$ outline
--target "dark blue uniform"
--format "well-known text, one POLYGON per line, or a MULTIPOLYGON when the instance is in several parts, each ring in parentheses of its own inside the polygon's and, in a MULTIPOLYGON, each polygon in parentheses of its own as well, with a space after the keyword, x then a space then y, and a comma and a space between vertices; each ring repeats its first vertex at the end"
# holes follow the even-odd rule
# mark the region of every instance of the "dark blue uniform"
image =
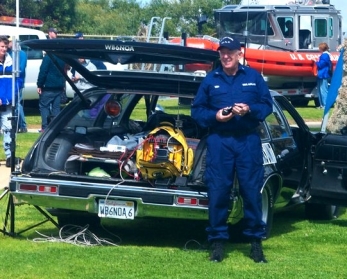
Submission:
POLYGON ((265 235, 265 225, 262 219, 261 189, 263 184, 264 173, 261 141, 256 129, 259 125, 272 111, 272 99, 268 87, 263 78, 257 71, 239 64, 237 73, 233 76, 226 75, 221 67, 208 74, 201 84, 192 107, 192 116, 200 126, 210 128, 210 133, 207 140, 207 151, 205 181, 208 187, 209 203, 209 217, 210 225, 207 229, 209 241, 229 239, 227 222, 230 199, 230 193, 233 185, 234 177, 236 171, 240 187, 240 193, 243 199, 244 211, 244 216, 246 223, 244 234, 255 239, 262 239, 265 235), (227 122, 220 122, 216 120, 216 114, 220 109, 230 106, 236 103, 243 103, 249 106, 250 112, 243 116, 236 115, 227 122))

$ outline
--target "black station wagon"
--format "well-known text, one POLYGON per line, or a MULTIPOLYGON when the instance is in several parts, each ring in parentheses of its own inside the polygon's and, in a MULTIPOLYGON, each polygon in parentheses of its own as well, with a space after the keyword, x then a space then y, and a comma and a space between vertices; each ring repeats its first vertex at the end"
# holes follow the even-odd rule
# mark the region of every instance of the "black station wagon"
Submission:
MULTIPOLYGON (((82 93, 70 82, 71 87, 75 90, 76 96, 49 125, 33 146, 23 162, 21 172, 11 176, 9 188, 16 204, 25 203, 44 208, 58 219, 58 224, 98 225, 102 218, 129 219, 145 217, 208 220, 208 198, 204 181, 205 159, 205 139, 209 131, 198 126, 190 115, 190 105, 206 72, 213 68, 218 62, 218 52, 179 46, 129 41, 83 40, 52 40, 36 40, 24 42, 29 48, 44 50, 47 55, 60 58, 96 86, 82 93), (107 70, 89 71, 76 61, 78 57, 97 59, 116 65, 122 65, 122 70, 107 70)), ((343 204, 347 194, 344 171, 347 159, 345 136, 311 132, 299 114, 286 98, 275 92, 271 92, 274 101, 273 112, 258 128, 262 140, 265 171, 262 190, 263 216, 270 234, 274 211, 304 204, 308 218, 332 219, 337 205, 343 204)), ((240 224, 243 216, 242 203, 236 180, 230 198, 229 224, 240 224)))

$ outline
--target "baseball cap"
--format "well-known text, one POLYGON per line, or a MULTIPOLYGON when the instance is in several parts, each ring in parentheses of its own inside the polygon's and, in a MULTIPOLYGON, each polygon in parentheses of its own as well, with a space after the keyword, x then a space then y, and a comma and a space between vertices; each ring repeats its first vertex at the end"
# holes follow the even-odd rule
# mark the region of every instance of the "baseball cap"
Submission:
POLYGON ((235 38, 228 37, 224 37, 220 40, 219 45, 219 46, 217 50, 219 50, 224 47, 230 50, 241 50, 241 45, 239 41, 235 38))
POLYGON ((79 38, 83 37, 83 33, 81 32, 77 32, 76 34, 75 32, 74 38, 79 38))
POLYGON ((52 27, 48 29, 48 32, 54 32, 56 35, 58 33, 57 29, 52 27))

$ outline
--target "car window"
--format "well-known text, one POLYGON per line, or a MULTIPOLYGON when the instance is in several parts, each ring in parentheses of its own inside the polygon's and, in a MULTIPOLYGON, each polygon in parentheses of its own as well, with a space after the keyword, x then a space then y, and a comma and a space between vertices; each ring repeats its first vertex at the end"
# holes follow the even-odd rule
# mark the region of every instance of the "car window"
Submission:
MULTIPOLYGON (((23 44, 21 44, 21 50, 22 50, 26 53, 27 57, 28 60, 41 59, 43 58, 43 52, 40 50, 34 50, 30 48, 23 44)), ((33 39, 38 39, 40 38, 36 35, 19 35, 19 38, 20 42, 33 39)))
POLYGON ((277 157, 282 154, 283 150, 296 150, 296 144, 293 138, 292 133, 289 126, 287 121, 284 115, 277 106, 275 103, 273 107, 273 112, 266 118, 266 122, 272 139, 274 153, 277 157))
MULTIPOLYGON (((67 123, 66 128, 71 130, 77 127, 83 127, 87 128, 95 127, 106 128, 111 126, 112 124, 111 122, 114 120, 107 116, 104 110, 104 104, 111 96, 112 95, 108 94, 103 95, 95 95, 87 100, 92 104, 90 108, 86 109, 82 107, 79 111, 75 111, 75 115, 71 117, 70 121, 67 123)), ((74 98, 79 98, 78 96, 74 98)))
POLYGON ((273 139, 288 137, 290 133, 289 132, 288 127, 283 119, 276 106, 275 107, 274 105, 272 114, 271 114, 266 118, 266 122, 269 129, 270 134, 273 139))

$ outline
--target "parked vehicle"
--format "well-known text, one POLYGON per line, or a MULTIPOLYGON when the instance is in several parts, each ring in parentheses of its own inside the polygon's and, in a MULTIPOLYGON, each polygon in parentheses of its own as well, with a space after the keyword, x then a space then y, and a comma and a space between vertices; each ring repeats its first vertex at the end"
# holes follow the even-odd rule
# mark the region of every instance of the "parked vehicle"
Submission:
MULTIPOLYGON (((97 87, 78 94, 49 125, 33 146, 23 162, 21 173, 12 175, 9 188, 16 204, 26 203, 45 208, 52 214, 56 215, 60 226, 70 223, 97 225, 102 218, 129 220, 144 217, 208 220, 208 199, 203 177, 205 168, 205 138, 209 131, 200 128, 190 116, 190 102, 180 103, 180 98, 193 99, 204 76, 204 72, 187 73, 174 70, 185 64, 211 64, 218 60, 218 52, 181 46, 149 43, 96 40, 90 41, 58 39, 41 41, 37 40, 24 42, 29 47, 36 50, 44 50, 48 55, 55 54, 74 68, 97 87), (171 71, 139 70, 108 71, 90 72, 78 63, 77 58, 81 56, 88 58, 99 58, 114 64, 152 63, 171 71)), ((304 204, 308 217, 318 217, 322 219, 331 219, 335 209, 333 198, 326 205, 323 199, 317 204, 311 188, 322 183, 316 180, 317 159, 314 151, 325 147, 325 140, 331 136, 319 132, 312 133, 296 110, 285 97, 272 91, 274 102, 273 112, 259 127, 263 148, 265 172, 262 191, 263 217, 270 235, 274 211, 304 204)), ((239 224, 243 217, 242 202, 236 181, 230 197, 230 207, 229 224, 239 224)), ((323 185, 333 188, 337 182, 333 176, 323 185)), ((324 159, 328 161, 333 153, 326 153, 324 159)))
MULTIPOLYGON (((317 68, 312 59, 318 61, 320 54, 318 47, 320 43, 325 42, 329 45, 331 60, 334 68, 339 56, 338 47, 343 41, 341 12, 331 5, 329 0, 319 1, 314 0, 308 1, 283 1, 279 5, 280 1, 262 0, 252 1, 246 0, 237 5, 227 5, 219 9, 214 10, 214 18, 216 26, 216 39, 209 36, 186 38, 186 46, 210 49, 218 49, 218 39, 227 36, 237 37, 243 45, 243 51, 245 55, 245 60, 249 66, 256 69, 263 74, 270 88, 277 91, 288 98, 294 106, 306 106, 313 97, 317 98, 316 85, 317 68), (292 27, 292 33, 288 34, 288 22, 292 27)), ((181 39, 177 38, 170 40, 171 43, 179 43, 181 39)))
MULTIPOLYGON (((43 56, 43 50, 33 50, 24 45, 21 44, 21 48, 27 55, 27 66, 25 83, 25 87, 23 91, 23 96, 24 100, 31 100, 38 99, 37 86, 36 84, 40 66, 43 56)), ((37 39, 46 39, 44 32, 34 29, 22 27, 9 26, 5 25, 0 25, 0 34, 10 36, 14 36, 21 42, 28 40, 37 39)))

